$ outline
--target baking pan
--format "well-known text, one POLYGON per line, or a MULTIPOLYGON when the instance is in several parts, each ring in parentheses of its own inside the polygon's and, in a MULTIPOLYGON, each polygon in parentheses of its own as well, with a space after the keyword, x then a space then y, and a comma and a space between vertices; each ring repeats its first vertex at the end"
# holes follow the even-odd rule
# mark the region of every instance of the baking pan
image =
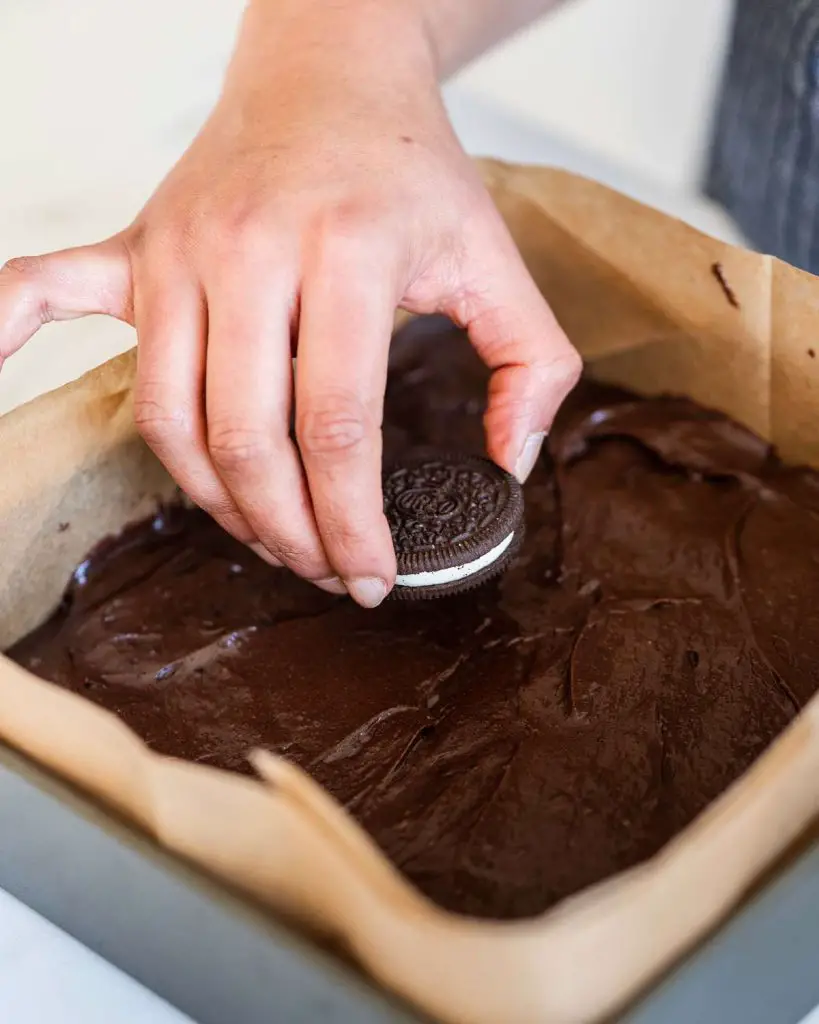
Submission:
MULTIPOLYGON (((198 870, 167 854, 157 845, 9 747, 0 744, 0 886, 202 1024, 295 1024, 323 1021, 351 1024, 420 1024, 425 1019, 372 986, 359 973, 198 870)), ((626 1024, 797 1024, 819 1001, 819 844, 814 844, 789 865, 716 933, 641 1000, 617 1019, 626 1024)))
POLYGON ((620 1018, 621 1024, 799 1024, 811 1010, 819 1005, 819 843, 814 843, 786 865, 779 874, 634 1007, 620 1018))
POLYGON ((0 886, 202 1024, 298 1024, 331 1021, 340 1024, 421 1024, 422 1018, 372 986, 351 967, 312 944, 194 868, 167 854, 158 846, 10 748, 0 744, 0 886))

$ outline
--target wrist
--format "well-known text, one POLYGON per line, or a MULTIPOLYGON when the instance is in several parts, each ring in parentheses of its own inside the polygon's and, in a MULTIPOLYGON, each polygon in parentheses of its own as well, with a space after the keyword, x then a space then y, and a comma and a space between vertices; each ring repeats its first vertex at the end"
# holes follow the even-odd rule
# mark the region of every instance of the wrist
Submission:
POLYGON ((437 49, 426 15, 426 0, 250 0, 245 13, 235 53, 228 74, 233 79, 278 77, 289 68, 345 66, 363 68, 385 64, 395 80, 410 74, 437 78, 437 49))

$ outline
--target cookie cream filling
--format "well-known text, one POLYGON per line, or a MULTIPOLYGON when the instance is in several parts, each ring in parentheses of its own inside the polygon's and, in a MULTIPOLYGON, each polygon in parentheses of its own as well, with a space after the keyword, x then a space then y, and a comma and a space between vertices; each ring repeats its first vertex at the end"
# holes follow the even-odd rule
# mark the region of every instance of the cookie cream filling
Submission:
POLYGON ((421 587, 441 585, 460 580, 471 576, 498 560, 508 548, 513 540, 514 530, 497 545, 483 555, 469 562, 436 570, 403 575, 397 575, 395 585, 405 587, 421 587))

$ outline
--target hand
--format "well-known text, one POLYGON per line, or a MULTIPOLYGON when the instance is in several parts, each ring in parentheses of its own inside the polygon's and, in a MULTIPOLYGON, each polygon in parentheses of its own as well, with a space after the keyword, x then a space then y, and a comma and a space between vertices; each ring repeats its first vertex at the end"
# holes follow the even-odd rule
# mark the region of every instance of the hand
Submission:
POLYGON ((45 322, 102 312, 134 324, 139 338, 134 416, 143 436, 185 492, 231 533, 273 564, 283 564, 330 592, 348 592, 361 606, 377 606, 394 583, 395 559, 381 497, 381 420, 394 309, 444 313, 463 326, 493 374, 485 423, 489 456, 522 479, 528 474, 558 406, 579 376, 580 361, 530 277, 510 237, 448 122, 437 85, 434 58, 422 24, 405 3, 359 0, 323 6, 320 17, 308 0, 251 5, 221 100, 201 133, 131 226, 100 244, 10 262, 0 273, 0 365, 45 322), (289 429, 295 408, 295 442, 289 429))

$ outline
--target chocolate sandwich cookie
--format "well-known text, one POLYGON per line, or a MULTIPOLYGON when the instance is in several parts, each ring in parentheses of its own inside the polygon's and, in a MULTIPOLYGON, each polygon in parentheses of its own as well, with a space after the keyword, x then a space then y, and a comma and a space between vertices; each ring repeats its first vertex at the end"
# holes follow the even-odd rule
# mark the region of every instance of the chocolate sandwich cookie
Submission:
POLYGON ((524 533, 522 488, 514 477, 486 458, 435 454, 408 458, 385 473, 383 484, 385 512, 390 526, 397 562, 397 576, 392 596, 404 600, 426 599, 461 592, 477 586, 501 573, 518 549, 524 533))

